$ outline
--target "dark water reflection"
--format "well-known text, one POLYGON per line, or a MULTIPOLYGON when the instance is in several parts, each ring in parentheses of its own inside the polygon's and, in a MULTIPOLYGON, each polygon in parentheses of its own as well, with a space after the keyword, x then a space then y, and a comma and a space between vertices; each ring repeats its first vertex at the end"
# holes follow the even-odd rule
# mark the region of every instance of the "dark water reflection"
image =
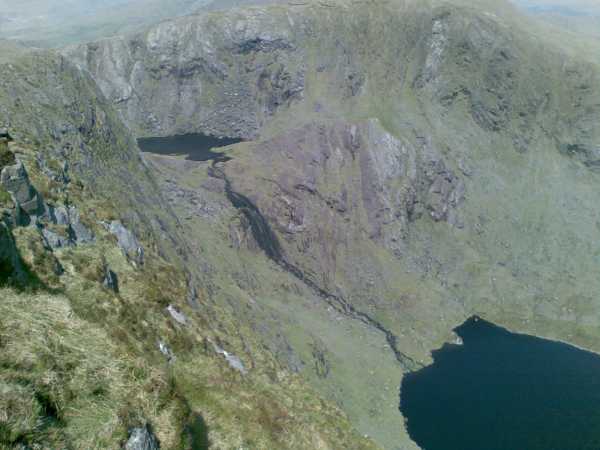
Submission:
POLYGON ((236 138, 220 138, 198 133, 196 134, 191 134, 163 137, 142 138, 138 139, 138 144, 142 152, 145 152, 164 155, 187 155, 187 160, 198 161, 206 161, 224 157, 223 153, 212 151, 214 149, 241 142, 243 140, 236 138))
POLYGON ((463 339, 464 345, 447 345, 433 354, 435 364, 404 377, 402 387, 401 410, 407 420, 408 433, 424 450, 600 450, 600 356, 565 344, 510 332, 474 316, 454 331, 463 339))

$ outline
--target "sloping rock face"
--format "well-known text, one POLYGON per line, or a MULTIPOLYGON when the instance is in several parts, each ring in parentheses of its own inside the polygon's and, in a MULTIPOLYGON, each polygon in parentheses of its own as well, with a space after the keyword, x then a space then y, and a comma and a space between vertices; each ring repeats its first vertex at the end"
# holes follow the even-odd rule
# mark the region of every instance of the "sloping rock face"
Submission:
POLYGON ((130 39, 120 38, 68 49, 65 54, 94 74, 101 88, 108 98, 114 101, 126 120, 139 135, 158 136, 188 133, 202 130, 209 134, 249 138, 255 136, 261 125, 281 107, 302 98, 304 87, 304 60, 306 53, 296 48, 292 40, 300 39, 291 23, 281 28, 288 12, 281 10, 270 16, 260 11, 245 13, 229 13, 225 16, 193 16, 174 22, 165 22, 147 32, 130 39))
MULTIPOLYGON (((173 135, 200 131, 209 134, 254 138, 276 113, 298 103, 304 104, 303 115, 316 111, 339 113, 361 104, 363 113, 371 98, 381 100, 368 114, 377 115, 399 113, 410 91, 418 95, 426 92, 428 100, 445 108, 460 108, 481 128, 489 132, 507 132, 517 150, 524 152, 542 124, 533 121, 537 116, 544 124, 543 128, 554 135, 565 152, 576 154, 593 165, 597 143, 592 139, 590 113, 599 114, 593 95, 594 78, 587 63, 569 60, 565 66, 558 64, 555 50, 544 50, 552 55, 538 65, 522 64, 542 50, 518 29, 510 32, 505 24, 511 19, 500 14, 511 7, 503 4, 492 14, 482 14, 480 10, 396 0, 352 7, 343 2, 246 9, 194 15, 165 22, 133 37, 119 37, 64 49, 63 54, 90 72, 108 99, 112 101, 138 136, 173 135), (576 100, 560 111, 558 107, 567 96, 576 100), (534 78, 533 86, 523 82, 534 78), (565 84, 554 83, 559 76, 565 84)), ((404 111, 408 113, 416 107, 408 102, 404 111)), ((385 116, 387 122, 403 121, 385 116)))
POLYGON ((143 260, 144 252, 142 247, 133 233, 123 226, 123 224, 119 221, 113 221, 107 225, 107 229, 116 237, 120 248, 129 259, 140 265, 143 264, 143 260))
POLYGON ((149 431, 147 427, 142 428, 135 428, 131 430, 131 434, 124 448, 126 450, 158 450, 159 446, 157 441, 153 434, 149 431))
POLYGON ((356 243, 367 238, 401 258, 407 247, 405 242, 411 223, 426 215, 437 222, 442 221, 451 226, 462 226, 458 211, 465 194, 464 181, 445 166, 442 155, 428 143, 418 147, 394 137, 383 129, 377 119, 354 123, 312 123, 269 140, 247 146, 230 161, 221 164, 231 191, 243 193, 262 213, 282 240, 283 249, 268 252, 276 259, 287 258, 288 262, 306 261, 303 271, 315 275, 326 290, 336 289, 336 274, 349 270, 345 275, 349 281, 356 275, 347 261, 359 247, 356 243))
POLYGON ((5 166, 0 173, 0 182, 6 191, 10 193, 14 202, 19 210, 23 212, 28 216, 35 216, 43 213, 42 201, 37 193, 29 181, 26 170, 19 161, 15 165, 9 166, 5 166))
MULTIPOLYGON (((70 226, 75 239, 88 242, 92 237, 81 222, 78 209, 65 206, 65 188, 77 185, 67 174, 78 179, 80 188, 85 178, 85 188, 99 196, 105 196, 142 232, 148 233, 155 225, 142 211, 160 211, 161 198, 153 190, 151 178, 141 161, 135 141, 92 80, 62 57, 53 53, 32 52, 3 65, 0 71, 0 122, 10 124, 12 138, 20 143, 37 142, 40 149, 31 163, 53 181, 49 185, 51 198, 43 199, 51 203, 50 211, 45 211, 38 194, 32 186, 22 164, 2 169, 2 182, 20 204, 31 214, 47 214, 54 223, 70 226), (31 84, 44 88, 31 89, 31 84), (64 105, 60 111, 55 105, 64 105)), ((163 220, 168 216, 168 208, 163 220)))

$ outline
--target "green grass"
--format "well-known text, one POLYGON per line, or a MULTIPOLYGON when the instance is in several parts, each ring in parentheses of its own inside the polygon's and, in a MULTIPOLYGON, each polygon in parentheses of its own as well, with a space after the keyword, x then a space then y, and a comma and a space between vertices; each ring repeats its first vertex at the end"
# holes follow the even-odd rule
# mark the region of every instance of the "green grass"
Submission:
POLYGON ((140 161, 135 142, 116 112, 103 98, 92 81, 54 54, 39 52, 20 54, 2 55, 11 62, 0 67, 0 122, 10 119, 15 151, 28 169, 32 182, 49 203, 75 205, 97 238, 94 243, 52 251, 46 248, 36 227, 14 228, 16 250, 26 270, 40 281, 20 289, 4 286, 0 292, 0 386, 6 394, 0 402, 0 447, 11 447, 16 443, 45 445, 54 448, 121 448, 130 427, 149 423, 164 449, 190 449, 192 432, 185 431, 199 415, 205 422, 209 440, 217 448, 238 448, 243 445, 266 449, 371 449, 375 444, 360 437, 341 410, 323 401, 317 392, 298 377, 291 376, 262 344, 255 331, 223 304, 212 299, 209 279, 198 286, 202 308, 196 312, 187 305, 187 277, 181 252, 188 243, 182 240, 180 227, 160 193, 150 172, 140 161), (144 245, 146 262, 140 269, 130 265, 113 238, 99 222, 118 218, 135 231, 144 245), (39 155, 49 162, 61 157, 56 148, 63 150, 71 168, 69 185, 52 185, 35 161, 39 155), (243 380, 209 344, 215 341, 240 357, 251 369, 243 380), (102 287, 100 274, 105 263, 119 276, 119 294, 102 287), (184 328, 173 322, 164 307, 175 304, 190 320, 184 328), (165 342, 177 357, 170 366, 158 349, 158 340, 165 342), (63 125, 65 130, 58 144, 51 136, 63 125), (282 440, 280 430, 294 431, 293 439, 282 440), (11 408, 16 414, 5 414, 11 408))
MULTIPOLYGON (((164 174, 186 188, 200 190, 216 207, 216 217, 176 221, 158 192, 154 176, 140 164, 133 141, 112 107, 103 100, 91 82, 49 54, 37 53, 15 59, 12 70, 0 66, 0 74, 10 89, 0 87, 0 100, 21 136, 33 143, 30 158, 53 147, 49 136, 56 123, 70 123, 77 132, 62 142, 75 169, 68 193, 97 235, 96 244, 47 254, 32 230, 15 231, 24 262, 60 294, 4 292, 7 299, 2 316, 8 318, 1 342, 13 349, 4 356, 15 374, 1 381, 9 406, 19 412, 0 426, 5 445, 20 439, 80 447, 120 445, 130 425, 150 421, 164 448, 185 448, 191 438, 184 431, 198 414, 205 423, 209 440, 216 448, 368 448, 372 444, 359 439, 341 409, 360 432, 375 436, 382 445, 412 448, 397 409, 401 371, 380 333, 334 313, 319 298, 252 248, 232 249, 229 240, 230 227, 240 223, 221 195, 201 190, 207 167, 164 174), (146 266, 136 271, 97 221, 121 217, 140 235, 148 252, 146 266), (198 280, 201 307, 196 311, 188 307, 185 266, 176 249, 187 248, 187 267, 198 280), (212 350, 212 341, 240 357, 251 373, 243 378, 212 350), (105 263, 119 275, 120 292, 117 296, 100 286, 99 270, 105 263), (173 323, 164 310, 168 304, 178 305, 191 320, 186 328, 173 323), (331 368, 327 378, 315 371, 314 346, 321 348, 331 368), (157 350, 157 339, 166 342, 178 358, 170 367, 157 350), (293 355, 303 362, 300 375, 291 375, 284 365, 293 355), (47 102, 31 97, 32 86, 43 86, 47 102), (59 279, 53 272, 57 259, 66 271, 59 279), (18 366, 26 354, 31 364, 18 366), (14 105, 15 91, 24 104, 14 105)), ((598 293, 597 202, 598 174, 584 166, 586 154, 573 159, 559 152, 560 145, 597 140, 598 71, 591 60, 597 49, 577 37, 560 35, 502 9, 497 2, 461 2, 461 6, 396 1, 388 3, 317 5, 269 9, 269 27, 298 39, 296 54, 258 54, 256 65, 283 64, 291 75, 305 69, 305 99, 267 118, 259 144, 245 143, 231 149, 235 188, 255 194, 262 208, 280 199, 270 179, 298 169, 275 145, 266 162, 256 159, 263 144, 312 122, 318 125, 320 140, 348 125, 360 126, 373 151, 385 140, 398 139, 407 169, 427 162, 427 152, 416 137, 427 136, 450 170, 465 181, 467 197, 460 209, 464 229, 432 221, 426 215, 410 223, 390 222, 387 229, 402 235, 401 256, 394 256, 385 245, 369 238, 360 159, 348 158, 343 169, 318 172, 317 188, 330 197, 345 189, 357 205, 350 218, 328 221, 329 206, 307 199, 313 253, 300 251, 305 241, 281 235, 289 257, 329 288, 344 292, 354 306, 369 313, 397 335, 399 348, 422 364, 430 361, 430 351, 452 338, 451 329, 474 312, 517 331, 565 340, 593 349, 600 349, 598 293), (428 84, 415 83, 427 60, 432 19, 444 18, 448 45, 428 84), (347 80, 350 72, 361 72, 366 81, 360 94, 349 97, 347 80), (495 112, 500 129, 494 130, 475 113, 489 120, 495 112), (520 137, 529 144, 515 147, 520 137)), ((235 83, 253 83, 250 57, 236 57, 219 34, 215 33, 217 57, 235 66, 235 83)), ((224 84, 201 79, 203 105, 216 106, 224 84)), ((392 207, 412 181, 402 173, 385 185, 392 207)), ((43 194, 57 203, 64 200, 43 178, 30 163, 32 180, 43 194)), ((221 12, 205 20, 215 29, 235 21, 221 12)), ((196 117, 178 116, 176 126, 197 126, 196 117)), ((331 138, 330 155, 327 164, 334 165, 338 142, 331 138)), ((183 205, 172 205, 181 219, 190 215, 183 205)), ((307 141, 299 150, 309 152, 317 146, 307 141)), ((153 93, 157 83, 142 86, 153 93)))

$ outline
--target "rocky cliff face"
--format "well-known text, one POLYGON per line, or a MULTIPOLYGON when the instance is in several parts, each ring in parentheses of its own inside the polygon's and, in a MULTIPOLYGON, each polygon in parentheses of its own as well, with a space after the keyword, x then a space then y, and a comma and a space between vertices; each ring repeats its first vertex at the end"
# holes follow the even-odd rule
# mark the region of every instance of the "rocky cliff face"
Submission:
POLYGON ((359 250, 366 238, 398 258, 402 258, 411 225, 426 216, 436 222, 442 222, 453 227, 463 228, 459 212, 465 193, 465 182, 446 167, 442 155, 425 140, 418 146, 398 139, 385 131, 377 120, 354 122, 334 122, 312 123, 268 140, 246 146, 232 154, 233 160, 219 164, 233 192, 242 192, 262 212, 277 234, 271 240, 281 238, 282 249, 269 242, 265 243, 272 258, 292 264, 302 261, 300 270, 312 278, 327 291, 336 292, 338 275, 343 276, 353 289, 364 290, 365 279, 356 280, 356 264, 347 264, 356 257, 363 259, 366 255, 359 250))
POLYGON ((66 54, 96 75, 96 79, 108 98, 114 101, 126 120, 139 135, 157 136, 179 134, 202 130, 212 134, 248 138, 254 137, 262 124, 279 108, 302 98, 304 87, 304 59, 306 54, 292 42, 303 37, 295 35, 299 30, 286 20, 287 10, 281 9, 266 15, 259 11, 247 13, 229 13, 221 18, 203 15, 191 16, 175 22, 168 21, 131 39, 119 38, 69 49, 66 54))
MULTIPOLYGON (((118 211, 132 211, 125 225, 143 230, 139 239, 157 239, 150 247, 169 257, 177 247, 187 265, 183 283, 188 306, 161 295, 157 298, 171 325, 169 334, 156 336, 162 356, 177 363, 193 412, 208 408, 213 418, 232 411, 232 400, 225 393, 195 397, 189 392, 205 389, 192 378, 193 355, 179 356, 187 341, 188 320, 217 324, 204 334, 204 351, 236 372, 260 373, 272 381, 290 376, 268 357, 271 352, 288 369, 307 379, 321 394, 338 404, 361 432, 372 436, 386 448, 415 448, 406 435, 397 409, 399 381, 403 373, 428 362, 430 350, 450 338, 451 329, 473 313, 520 331, 566 340, 600 350, 596 236, 600 214, 596 197, 600 113, 599 68, 585 59, 565 52, 531 35, 519 21, 484 2, 466 5, 395 1, 355 3, 337 2, 265 7, 197 15, 166 22, 140 34, 65 49, 63 53, 93 77, 105 96, 137 137, 196 132, 241 137, 248 141, 225 149, 227 158, 207 163, 155 156, 147 158, 148 168, 140 162, 130 137, 111 108, 73 110, 77 133, 94 139, 72 142, 77 151, 68 160, 87 182, 117 196, 118 211), (136 174, 113 189, 107 181, 124 172, 136 174), (112 153, 88 151, 98 143, 108 143, 112 153)), ((280 414, 248 420, 241 429, 214 419, 235 436, 212 432, 218 442, 240 443, 256 422, 261 445, 347 448, 346 433, 337 441, 324 433, 314 442, 284 443, 261 433, 262 428, 286 430, 291 426, 280 414)), ((275 385, 289 387, 293 401, 304 390, 303 384, 275 385)), ((70 91, 79 107, 91 101, 70 91)), ((74 71, 74 78, 87 86, 89 79, 74 71)), ((265 392, 284 394, 268 382, 265 392)), ((293 416, 300 423, 310 418, 293 416)))

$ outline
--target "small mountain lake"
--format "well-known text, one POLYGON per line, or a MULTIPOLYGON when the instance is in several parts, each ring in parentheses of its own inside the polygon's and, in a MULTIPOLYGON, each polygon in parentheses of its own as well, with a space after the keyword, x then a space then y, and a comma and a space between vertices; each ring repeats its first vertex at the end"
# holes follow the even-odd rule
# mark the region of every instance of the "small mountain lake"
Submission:
POLYGON ((138 139, 138 144, 142 152, 164 155, 187 155, 186 160, 199 161, 207 161, 217 159, 223 157, 223 153, 212 151, 215 149, 243 141, 238 138, 223 138, 197 133, 194 134, 178 135, 166 137, 160 137, 142 138, 138 139))
POLYGON ((447 344, 432 354, 435 363, 403 378, 400 410, 406 419, 409 435, 423 450, 600 450, 600 356, 562 343, 510 332, 478 317, 473 317, 454 330, 463 339, 463 345, 447 344))

